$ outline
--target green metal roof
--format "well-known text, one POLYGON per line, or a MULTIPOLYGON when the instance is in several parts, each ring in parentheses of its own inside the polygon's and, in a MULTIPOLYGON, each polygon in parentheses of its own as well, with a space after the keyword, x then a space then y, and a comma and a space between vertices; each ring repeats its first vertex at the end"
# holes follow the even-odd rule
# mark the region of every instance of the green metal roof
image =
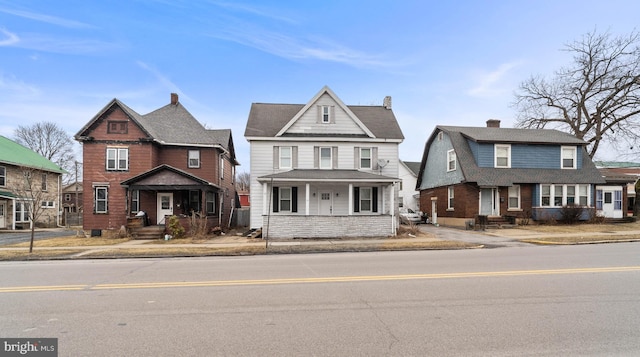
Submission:
POLYGON ((59 166, 36 152, 9 139, 1 135, 0 136, 0 164, 6 164, 32 168, 61 174, 67 172, 59 166))

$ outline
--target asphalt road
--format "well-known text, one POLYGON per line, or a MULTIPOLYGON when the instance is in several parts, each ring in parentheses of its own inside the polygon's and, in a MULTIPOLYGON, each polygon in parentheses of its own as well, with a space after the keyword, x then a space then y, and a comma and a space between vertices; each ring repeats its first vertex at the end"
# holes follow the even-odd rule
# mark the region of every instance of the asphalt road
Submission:
MULTIPOLYGON (((6 231, 0 232, 0 246, 5 245, 31 241, 31 230, 27 229, 26 230, 6 231)), ((39 229, 34 232, 34 240, 57 237, 68 236, 72 236, 76 234, 75 230, 64 229, 60 228, 52 229, 43 230, 39 229)))
POLYGON ((60 356, 297 356, 306 355, 329 356, 503 356, 640 355, 640 243, 598 245, 445 251, 431 251, 160 259, 14 262, 0 262, 0 337, 58 337, 60 356))

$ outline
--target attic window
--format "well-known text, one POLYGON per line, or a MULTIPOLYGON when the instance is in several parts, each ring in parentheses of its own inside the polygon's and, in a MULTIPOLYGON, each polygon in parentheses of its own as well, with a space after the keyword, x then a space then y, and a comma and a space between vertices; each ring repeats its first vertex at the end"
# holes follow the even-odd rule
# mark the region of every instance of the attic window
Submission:
POLYGON ((330 107, 328 106, 322 106, 322 123, 330 123, 330 107))
POLYGON ((127 134, 128 132, 128 122, 126 121, 108 121, 108 127, 107 132, 110 134, 127 134))

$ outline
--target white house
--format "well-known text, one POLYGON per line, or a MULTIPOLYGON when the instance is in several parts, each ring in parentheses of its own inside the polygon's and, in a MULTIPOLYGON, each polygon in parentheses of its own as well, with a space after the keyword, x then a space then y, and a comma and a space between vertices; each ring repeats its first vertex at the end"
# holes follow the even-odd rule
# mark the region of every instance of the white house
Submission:
POLYGON ((382 106, 345 105, 330 88, 325 86, 307 104, 276 104, 252 103, 244 137, 250 142, 251 202, 251 228, 262 228, 263 237, 278 238, 350 237, 394 235, 397 227, 399 172, 398 146, 404 138, 391 107, 391 97, 386 97, 382 106))
POLYGON ((399 170, 399 177, 401 181, 399 192, 399 206, 409 208, 415 211, 420 211, 419 202, 419 192, 416 188, 417 178, 421 163, 419 162, 400 161, 399 170))

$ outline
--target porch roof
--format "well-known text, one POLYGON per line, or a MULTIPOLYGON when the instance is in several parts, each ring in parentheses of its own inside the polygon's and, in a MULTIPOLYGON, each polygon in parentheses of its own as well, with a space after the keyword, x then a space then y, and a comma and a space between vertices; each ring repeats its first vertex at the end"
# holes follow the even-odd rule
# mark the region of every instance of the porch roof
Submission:
POLYGON ((219 189, 218 186, 194 175, 166 164, 164 164, 121 182, 121 185, 127 187, 134 189, 153 190, 163 189, 168 190, 176 190, 199 189, 205 187, 209 187, 213 189, 219 189))
POLYGON ((5 198, 12 199, 17 198, 17 196, 11 192, 5 191, 0 191, 0 198, 5 198))
POLYGON ((400 182, 399 178, 380 175, 354 170, 335 170, 313 169, 295 169, 289 171, 258 177, 258 181, 265 182, 273 180, 275 182, 290 181, 313 182, 350 182, 387 183, 400 182))

